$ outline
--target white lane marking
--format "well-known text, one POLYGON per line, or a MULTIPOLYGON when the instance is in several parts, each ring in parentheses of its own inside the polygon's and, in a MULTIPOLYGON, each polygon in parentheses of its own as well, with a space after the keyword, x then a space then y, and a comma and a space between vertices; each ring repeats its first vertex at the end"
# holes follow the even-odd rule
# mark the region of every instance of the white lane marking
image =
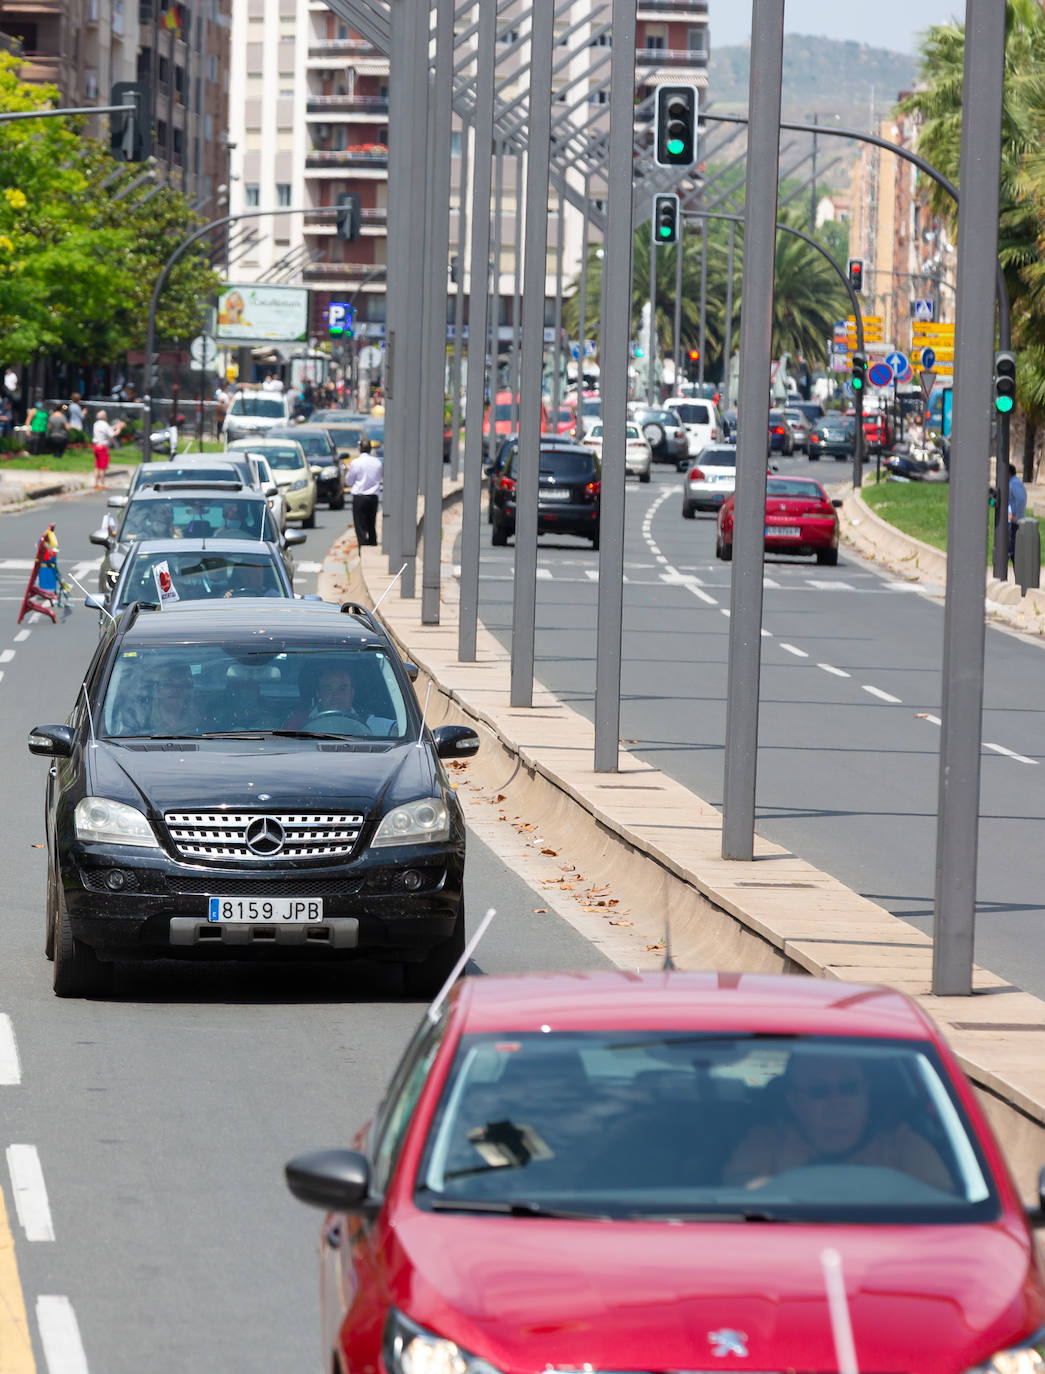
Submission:
POLYGON ((927 720, 930 723, 938 726, 942 726, 942 719, 932 714, 920 714, 919 718, 927 720))
POLYGON ((720 608, 720 613, 727 617, 731 617, 731 611, 727 608, 720 608))
POLYGON ((10 1016, 6 1014, 0 1014, 0 1086, 14 1086, 21 1083, 21 1067, 13 1025, 10 1016))
POLYGON ((586 577, 593 582, 598 582, 599 578, 599 569, 586 569, 586 577))
POLYGON ((11 661, 15 656, 15 650, 11 649, 8 649, 0 652, 0 663, 6 663, 11 661))
POLYGON ((887 703, 894 704, 902 704, 901 699, 872 685, 863 684, 861 689, 887 703))
POLYGON ((717 600, 706 592, 701 588, 693 585, 688 585, 687 589, 695 596, 706 604, 713 606, 717 606, 717 600))
POLYGON ((1022 763, 1036 766, 1038 761, 1019 754, 1002 746, 992 743, 984 742, 983 748, 994 752, 1022 763))
POLYGON ((693 574, 684 574, 668 564, 666 570, 659 573, 660 581, 670 585, 683 585, 700 584, 703 579, 693 574))
POLYGON ((760 631, 761 637, 766 638, 771 638, 773 637, 771 632, 763 627, 760 631))
POLYGON ((98 559, 82 561, 73 566, 72 571, 72 575, 79 580, 83 580, 89 573, 100 569, 102 560, 98 559))
POLYGON ((844 678, 848 678, 850 674, 832 665, 824 663, 818 663, 817 666, 824 671, 831 674, 844 678))
POLYGON ((36 1147, 28 1144, 13 1144, 7 1148, 6 1154, 17 1215, 29 1241, 55 1241, 54 1229, 41 1165, 36 1147))
POLYGON ((797 657, 804 658, 808 658, 810 654, 789 643, 781 642, 779 647, 797 657))
POLYGON ((295 571, 298 573, 317 573, 322 571, 323 564, 318 562, 295 562, 295 571))
POLYGON ((553 580, 553 575, 550 569, 541 567, 538 567, 536 571, 536 576, 537 580, 553 580))
POLYGON ((29 637, 30 633, 29 629, 24 629, 15 634, 14 639, 16 643, 25 641, 29 637))
POLYGON ((34 566, 34 560, 20 559, 9 559, 0 559, 0 569, 7 571, 31 571, 34 566))
POLYGON ((808 585, 819 590, 836 590, 853 591, 854 589, 850 584, 843 581, 831 581, 811 578, 806 580, 808 585))
POLYGON ((781 584, 771 578, 764 576, 763 579, 763 589, 781 589, 781 584))
POLYGON ((0 681, 2 681, 3 677, 4 676, 3 671, 0 671, 0 681))
POLYGON ((68 1297, 53 1295, 39 1295, 36 1304, 36 1319, 47 1366, 48 1374, 88 1374, 88 1366, 74 1310, 68 1297))

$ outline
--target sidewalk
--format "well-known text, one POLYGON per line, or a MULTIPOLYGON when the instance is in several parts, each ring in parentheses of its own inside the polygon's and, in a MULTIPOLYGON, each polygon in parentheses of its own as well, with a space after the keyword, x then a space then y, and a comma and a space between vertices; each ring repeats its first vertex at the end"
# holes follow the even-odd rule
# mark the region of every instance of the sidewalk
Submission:
MULTIPOLYGON (((978 1089, 1028 1201, 1037 1197, 1037 1172, 1045 1157, 1045 1057, 1041 1053, 1045 1004, 986 970, 976 968, 972 998, 935 998, 931 993, 931 943, 927 936, 780 847, 758 838, 753 863, 726 862, 721 857, 721 817, 708 803, 622 749, 616 775, 593 772, 594 725, 535 683, 532 708, 510 706, 508 654, 480 625, 474 664, 457 660, 458 587, 452 575, 452 549, 460 525, 459 484, 444 487, 441 624, 420 624, 420 595, 407 602, 393 589, 380 614, 407 657, 420 666, 419 694, 423 700, 427 678, 434 686, 428 723, 463 722, 479 730, 484 745, 477 758, 453 773, 467 811, 478 806, 524 835, 533 858, 535 885, 554 893, 590 877, 582 911, 595 936, 608 925, 629 928, 601 945, 620 965, 634 967, 663 959, 665 931, 670 924, 671 953, 679 967, 801 972, 859 982, 892 984, 914 996, 942 1027, 978 1089), (561 854, 573 862, 565 866, 551 861, 561 854), (622 954, 622 936, 633 937, 622 954)), ((390 580, 380 549, 355 550, 348 534, 330 549, 319 587, 326 599, 372 602, 390 580)))
MULTIPOLYGON (((93 488, 94 478, 93 472, 67 473, 44 470, 6 469, 0 468, 0 509, 9 509, 27 505, 34 501, 49 497, 93 488)), ((130 475, 131 469, 120 467, 110 467, 107 473, 107 486, 118 489, 130 475)))

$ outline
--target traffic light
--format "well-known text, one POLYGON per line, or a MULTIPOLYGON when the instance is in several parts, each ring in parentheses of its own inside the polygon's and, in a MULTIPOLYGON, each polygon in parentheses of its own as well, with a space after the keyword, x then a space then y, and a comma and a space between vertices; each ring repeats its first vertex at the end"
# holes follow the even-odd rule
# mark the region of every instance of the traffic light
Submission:
POLYGON ((657 87, 655 95, 656 116, 655 125, 655 160, 658 165, 690 168, 697 160, 698 95, 696 87, 691 85, 663 85, 657 87))
POLYGON ((689 361, 694 364, 699 363, 700 355, 699 349, 695 348, 690 348, 688 353, 689 361))
POLYGON ((1016 396, 1016 358, 1012 352, 1002 351, 995 355, 994 386, 994 402, 996 411, 1002 414, 1009 414, 1014 408, 1016 396))
POLYGON ((679 233, 680 205, 678 196, 673 194, 662 194, 654 197, 653 224, 654 242, 659 245, 672 245, 678 243, 679 233))
POLYGON ((865 388, 867 363, 865 355, 855 352, 852 357, 851 386, 854 393, 863 392, 865 388))
POLYGON ((344 193, 338 196, 337 206, 336 229, 337 236, 344 241, 355 241, 360 237, 361 217, 361 197, 355 193, 344 193))
POLYGON ((857 259, 849 259, 848 266, 848 270, 849 282, 855 292, 862 293, 863 260, 857 259))
POLYGON ((149 82, 124 82, 114 83, 111 88, 110 104, 131 106, 132 111, 129 115, 115 114, 110 116, 110 154, 115 161, 140 162, 147 160, 152 155, 152 106, 149 82))

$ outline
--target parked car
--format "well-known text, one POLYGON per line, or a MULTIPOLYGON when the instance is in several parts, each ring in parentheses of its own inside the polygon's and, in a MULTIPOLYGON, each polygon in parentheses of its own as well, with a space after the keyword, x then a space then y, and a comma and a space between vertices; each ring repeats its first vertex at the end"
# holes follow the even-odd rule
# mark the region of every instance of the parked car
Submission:
MULTIPOLYGON (((494 501, 494 493, 510 459, 517 452, 518 442, 518 435, 514 433, 503 438, 493 459, 484 463, 483 471, 487 481, 488 504, 487 502, 488 523, 493 523, 494 501)), ((541 449, 545 450, 552 447, 572 448, 576 446, 574 440, 568 435, 543 434, 540 441, 541 449)))
POLYGON ((809 461, 817 461, 822 457, 832 457, 839 460, 853 459, 855 443, 855 417, 849 417, 832 412, 816 422, 810 434, 809 461))
POLYGON ((769 454, 778 453, 784 456, 790 456, 794 450, 794 435, 782 410, 776 409, 771 409, 768 414, 768 444, 769 454))
MULTIPOLYGON (((841 506, 841 500, 829 498, 821 484, 813 479, 786 478, 770 476, 767 480, 764 550, 773 553, 803 556, 814 555, 819 565, 835 566, 838 561, 839 524, 836 508, 841 506)), ((734 500, 732 496, 726 499, 719 511, 717 527, 716 557, 729 562, 733 557, 734 500)))
POLYGON ((311 466, 316 482, 317 500, 325 502, 331 510, 342 510, 345 505, 344 470, 334 441, 326 426, 296 424, 274 428, 271 437, 296 441, 303 449, 311 466))
MULTIPOLYGON (((601 471, 597 456, 587 446, 542 445, 539 458, 538 534, 555 533, 574 535, 590 539, 595 549, 599 547, 601 496, 601 471)), ((509 454, 494 491, 491 541, 494 546, 503 546, 515 532, 518 449, 509 454)))
POLYGON ((259 441, 241 441, 251 446, 247 451, 264 457, 268 463, 285 501, 287 518, 301 521, 303 528, 310 529, 314 527, 317 496, 315 475, 302 446, 293 439, 276 437, 259 441))
POLYGON ((842 1369, 1037 1374, 1045 1276, 1032 1225, 980 1102, 940 1032, 919 1005, 893 989, 809 977, 630 971, 466 977, 422 1019, 370 1124, 343 1145, 297 1157, 285 1167, 290 1191, 323 1214, 317 1238, 321 1370, 483 1374, 552 1370, 833 1370, 842 1369))
POLYGON ((689 440, 685 429, 678 415, 672 410, 661 407, 652 407, 639 403, 630 403, 628 409, 629 418, 638 423, 651 449, 653 460, 673 463, 679 471, 688 466, 689 452, 689 440))
MULTIPOLYGON (((637 475, 641 483, 649 483, 651 479, 652 459, 651 449, 638 424, 634 422, 627 422, 625 429, 625 475, 637 475)), ((593 449, 597 454, 601 463, 603 452, 603 422, 600 420, 591 427, 583 441, 584 445, 593 449)))
POLYGON ((783 415, 791 431, 793 451, 799 451, 807 455, 809 450, 810 428, 808 420, 801 410, 789 406, 784 408, 783 415))
POLYGON ((290 397, 285 393, 273 391, 241 389, 234 394, 222 425, 222 435, 227 442, 246 437, 256 436, 275 426, 289 423, 292 417, 290 397))
POLYGON ((243 599, 180 603, 155 612, 134 606, 109 625, 72 701, 68 723, 39 725, 29 734, 29 752, 52 758, 44 795, 47 862, 45 951, 54 961, 54 991, 62 997, 105 992, 114 962, 164 958, 382 959, 401 966, 409 994, 428 998, 441 986, 464 950, 463 890, 465 831, 461 808, 440 759, 474 755, 479 737, 465 725, 426 728, 409 682, 412 670, 368 611, 318 602, 243 599), (172 758, 170 741, 183 745, 172 758))
POLYGON ((720 442, 724 437, 724 424, 714 401, 710 399, 692 399, 682 396, 668 397, 664 406, 676 413, 687 433, 690 457, 697 457, 708 444, 720 442))
POLYGON ((736 466, 736 445, 714 444, 706 447, 699 460, 690 467, 683 489, 682 514, 684 519, 694 519, 697 510, 717 510, 735 490, 736 466))

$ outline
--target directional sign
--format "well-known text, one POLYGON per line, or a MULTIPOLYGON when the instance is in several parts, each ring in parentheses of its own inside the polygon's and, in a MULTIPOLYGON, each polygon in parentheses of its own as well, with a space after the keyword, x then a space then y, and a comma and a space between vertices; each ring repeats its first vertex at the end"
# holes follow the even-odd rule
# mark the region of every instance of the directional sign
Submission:
POLYGON ((892 367, 886 362, 876 362, 868 370, 868 379, 874 387, 886 387, 892 383, 894 376, 892 367))
POLYGON ((924 369, 919 372, 919 379, 923 394, 928 403, 935 386, 936 376, 935 371, 924 369))
POLYGON ((902 377, 902 374, 909 370, 909 365, 907 357, 902 353, 898 351, 893 351, 887 355, 885 360, 899 381, 902 377))
POLYGON ((921 360, 922 368, 927 370, 932 368, 936 360, 936 355, 933 349, 929 347, 924 347, 921 353, 921 360))

